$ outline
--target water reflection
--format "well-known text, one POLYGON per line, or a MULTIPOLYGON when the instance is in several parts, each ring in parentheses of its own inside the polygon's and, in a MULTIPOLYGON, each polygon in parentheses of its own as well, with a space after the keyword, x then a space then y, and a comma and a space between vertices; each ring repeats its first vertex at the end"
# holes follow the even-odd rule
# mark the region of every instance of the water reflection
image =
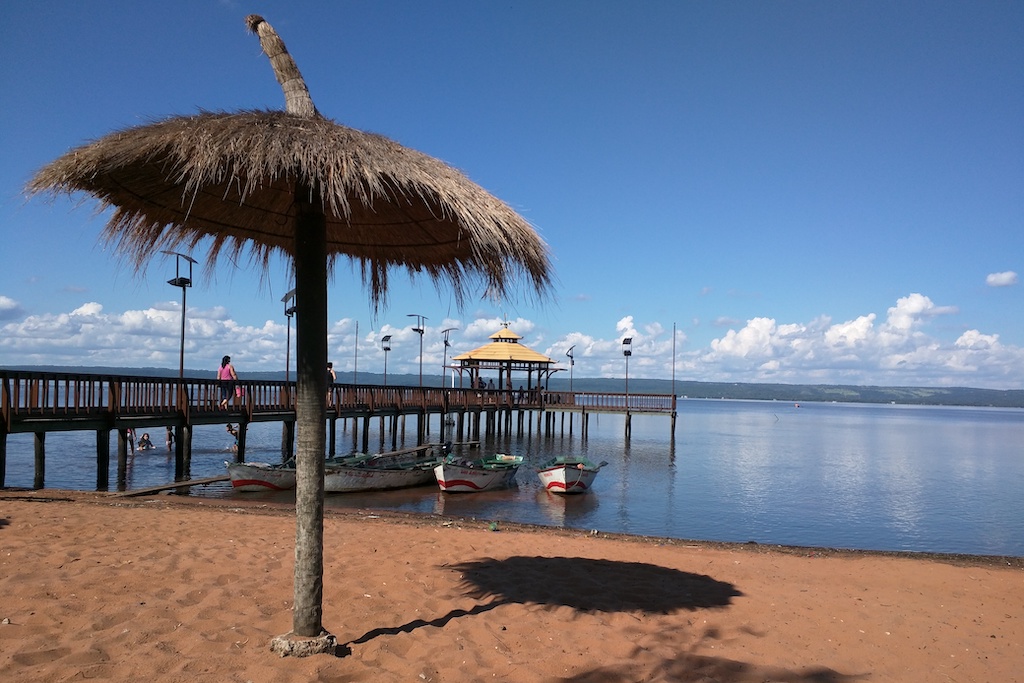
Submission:
MULTIPOLYGON (((589 439, 581 440, 577 423, 574 435, 544 436, 535 427, 485 442, 480 450, 525 456, 513 489, 475 494, 441 494, 434 486, 398 491, 328 496, 327 507, 383 509, 682 538, 862 548, 1024 555, 1024 516, 1019 497, 1024 485, 1024 411, 817 404, 722 401, 681 401, 676 441, 670 438, 668 417, 633 416, 632 439, 625 443, 623 416, 602 415, 591 418, 589 439), (593 492, 577 496, 558 496, 542 491, 533 468, 546 458, 559 453, 610 461, 595 480, 593 492)), ((46 485, 50 487, 92 490, 96 484, 94 432, 64 432, 47 435, 46 485)), ((195 429, 191 470, 193 478, 223 475, 231 441, 221 425, 195 429)), ((129 458, 127 480, 129 489, 173 482, 174 459, 161 449, 129 458)), ((33 486, 33 436, 16 434, 7 436, 7 486, 33 486)), ((252 423, 247 434, 248 460, 274 462, 280 459, 281 430, 279 423, 252 423)), ((262 501, 261 494, 234 494, 227 485, 194 490, 199 496, 227 496, 262 501)), ((338 450, 343 453, 357 439, 338 424, 338 450)), ((370 445, 379 441, 378 423, 371 421, 370 445)), ((111 458, 110 482, 116 481, 116 457, 111 458)), ((277 494, 284 503, 292 494, 277 494)))
POLYGON ((587 528, 589 520, 593 520, 600 503, 600 497, 596 495, 586 494, 563 495, 551 493, 543 489, 536 492, 535 499, 539 508, 544 514, 548 521, 556 526, 579 528, 587 528))

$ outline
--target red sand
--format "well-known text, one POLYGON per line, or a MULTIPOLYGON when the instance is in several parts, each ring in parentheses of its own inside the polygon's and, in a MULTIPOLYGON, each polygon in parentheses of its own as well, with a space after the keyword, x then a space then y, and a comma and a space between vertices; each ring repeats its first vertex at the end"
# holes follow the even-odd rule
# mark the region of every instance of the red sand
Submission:
POLYGON ((1024 561, 980 558, 937 558, 662 541, 518 527, 491 531, 486 522, 328 511, 325 527, 325 627, 343 643, 342 655, 282 659, 269 651, 270 639, 291 629, 294 514, 288 509, 164 496, 142 499, 46 490, 35 493, 0 491, 0 672, 4 681, 397 681, 601 681, 839 682, 844 681, 1024 681, 1024 561))

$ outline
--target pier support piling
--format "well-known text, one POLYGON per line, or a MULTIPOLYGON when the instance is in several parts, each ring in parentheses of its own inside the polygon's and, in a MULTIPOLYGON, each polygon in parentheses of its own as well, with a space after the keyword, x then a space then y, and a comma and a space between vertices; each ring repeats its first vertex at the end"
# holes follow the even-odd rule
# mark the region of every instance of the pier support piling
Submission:
POLYGON ((235 463, 241 463, 245 462, 246 443, 247 425, 246 421, 238 424, 237 446, 235 456, 235 463))
POLYGON ((0 488, 5 487, 5 481, 7 457, 7 434, 6 430, 2 424, 0 424, 0 488))
POLYGON ((45 488, 45 448, 46 432, 34 432, 34 477, 33 488, 38 490, 45 488))
POLYGON ((109 430, 104 429, 96 430, 96 450, 97 472, 96 487, 97 491, 109 491, 110 440, 109 430))

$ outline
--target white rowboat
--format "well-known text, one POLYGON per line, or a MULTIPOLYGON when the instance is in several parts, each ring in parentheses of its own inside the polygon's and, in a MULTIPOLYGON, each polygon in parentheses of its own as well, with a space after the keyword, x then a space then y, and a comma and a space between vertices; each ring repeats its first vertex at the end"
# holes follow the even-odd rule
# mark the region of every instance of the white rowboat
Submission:
MULTIPOLYGON (((233 487, 236 491, 243 492, 277 491, 294 489, 296 485, 296 468, 294 458, 282 463, 244 462, 240 463, 224 461, 233 487)), ((372 457, 364 454, 354 454, 347 456, 328 458, 324 467, 328 469, 342 465, 361 461, 372 457)))
POLYGON ((404 452, 399 455, 375 456, 350 465, 340 464, 333 464, 325 470, 324 484, 326 493, 337 493, 393 489, 411 487, 427 484, 434 480, 433 468, 438 462, 438 457, 432 453, 432 449, 421 448, 410 452, 404 452))
POLYGON ((559 456, 540 466, 536 471, 543 487, 548 491, 553 493, 568 494, 582 493, 589 490, 600 469, 608 464, 605 460, 596 465, 587 459, 564 456, 559 456))
POLYGON ((441 490, 447 492, 475 492, 505 487, 512 483, 519 468, 523 461, 523 457, 496 453, 494 457, 469 460, 450 455, 441 463, 434 467, 434 475, 441 490))
POLYGON ((245 492, 274 491, 287 490, 295 488, 296 482, 296 473, 294 461, 276 464, 252 462, 237 463, 233 462, 225 462, 232 486, 236 491, 245 492))

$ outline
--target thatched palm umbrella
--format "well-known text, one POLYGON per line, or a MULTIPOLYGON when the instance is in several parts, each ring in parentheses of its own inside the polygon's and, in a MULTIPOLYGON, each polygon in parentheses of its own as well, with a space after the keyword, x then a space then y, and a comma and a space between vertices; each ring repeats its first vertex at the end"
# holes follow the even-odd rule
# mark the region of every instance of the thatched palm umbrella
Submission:
POLYGON ((323 474, 326 435, 324 406, 327 326, 327 271, 341 254, 358 264, 375 306, 384 299, 392 266, 451 284, 461 304, 470 281, 480 282, 490 295, 502 296, 518 278, 524 278, 538 295, 551 286, 547 247, 533 229, 512 209, 444 163, 382 137, 351 129, 324 118, 316 109, 296 65, 272 27, 258 15, 246 18, 249 29, 257 34, 286 96, 286 111, 250 111, 183 116, 120 131, 73 150, 36 173, 28 188, 31 193, 89 193, 114 211, 102 235, 139 270, 156 250, 191 248, 210 241, 211 262, 223 252, 234 258, 247 253, 265 269, 276 252, 292 258, 295 272, 298 449, 297 454, 295 600, 292 633, 274 643, 286 650, 298 643, 317 649, 334 646, 322 623, 323 474))

